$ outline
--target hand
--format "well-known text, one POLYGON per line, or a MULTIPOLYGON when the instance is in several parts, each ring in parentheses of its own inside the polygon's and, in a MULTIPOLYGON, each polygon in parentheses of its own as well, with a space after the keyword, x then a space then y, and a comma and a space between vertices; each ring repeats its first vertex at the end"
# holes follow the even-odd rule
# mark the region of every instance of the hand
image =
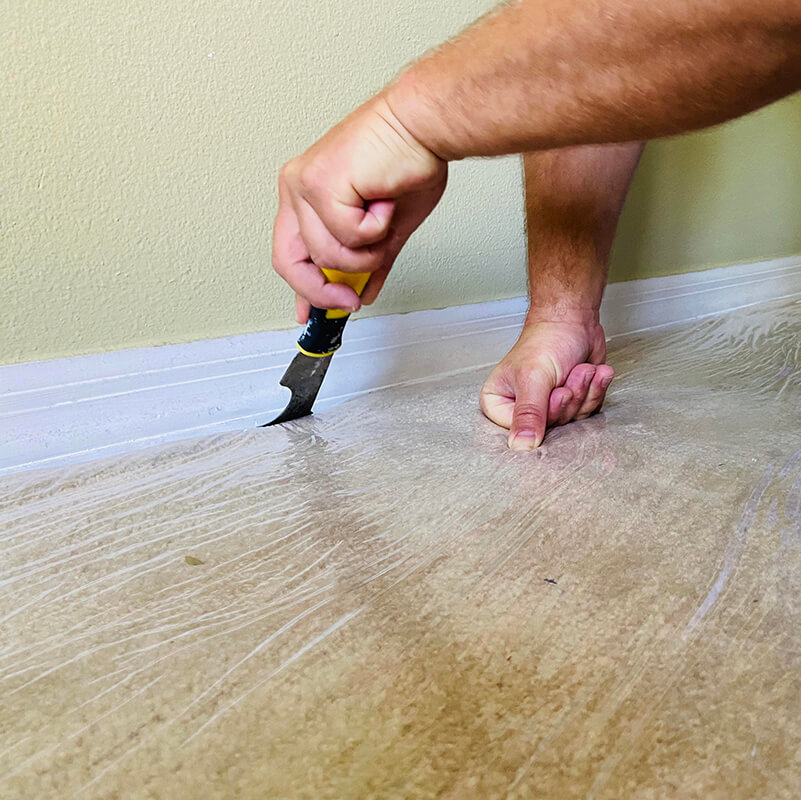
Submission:
POLYGON ((302 155, 285 164, 279 178, 279 208, 274 226, 272 263, 275 270, 296 291, 298 323, 307 320, 310 303, 321 308, 339 308, 352 311, 375 300, 402 246, 438 203, 446 186, 447 164, 417 141, 397 119, 386 99, 380 94, 347 117, 302 155), (327 282, 320 267, 352 272, 373 273, 361 297, 348 286, 327 282))
POLYGON ((599 410, 614 375, 613 369, 603 363, 606 356, 605 335, 599 323, 538 320, 527 321, 517 342, 491 373, 481 390, 480 405, 482 412, 495 423, 509 429, 509 448, 516 450, 532 450, 539 446, 548 427, 566 424, 575 419, 583 419, 599 410))

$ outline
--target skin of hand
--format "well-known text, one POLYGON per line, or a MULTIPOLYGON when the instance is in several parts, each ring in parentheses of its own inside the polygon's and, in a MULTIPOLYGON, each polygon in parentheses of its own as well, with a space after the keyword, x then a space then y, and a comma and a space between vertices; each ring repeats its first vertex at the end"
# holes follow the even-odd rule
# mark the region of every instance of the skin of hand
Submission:
POLYGON ((516 344, 489 376, 480 393, 480 406, 486 417, 509 430, 509 448, 520 450, 534 449, 541 443, 547 427, 563 425, 575 419, 583 419, 600 409, 614 374, 612 368, 605 364, 606 346, 604 333, 599 321, 599 311, 606 280, 609 257, 624 199, 644 147, 639 142, 616 145, 582 146, 527 154, 524 158, 526 223, 528 244, 528 266, 531 303, 524 328, 516 344))
POLYGON ((302 325, 308 317, 310 304, 323 308, 340 308, 353 312, 375 300, 397 256, 407 239, 435 207, 445 190, 448 166, 407 132, 381 94, 353 112, 302 155, 285 164, 279 177, 279 206, 273 233, 273 268, 296 292, 297 319, 302 325), (361 296, 345 285, 327 282, 319 268, 327 267, 349 272, 371 272, 371 277, 361 296))
POLYGON ((615 373, 611 367, 603 363, 606 356, 605 336, 600 324, 549 320, 533 321, 527 322, 517 342, 487 378, 479 397, 480 408, 487 417, 498 425, 509 429, 508 444, 512 450, 532 450, 539 446, 544 437, 546 428, 565 424, 573 420, 583 419, 599 410, 615 373))

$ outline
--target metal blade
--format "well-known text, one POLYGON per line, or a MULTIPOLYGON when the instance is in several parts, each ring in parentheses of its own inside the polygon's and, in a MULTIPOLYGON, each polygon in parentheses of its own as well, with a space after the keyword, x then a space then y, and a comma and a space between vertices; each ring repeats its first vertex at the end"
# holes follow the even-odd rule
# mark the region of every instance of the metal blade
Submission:
POLYGON ((280 415, 271 421, 260 427, 265 427, 293 420, 311 414, 314 402, 318 394, 333 354, 321 357, 312 357, 299 352, 290 364, 280 382, 284 386, 292 392, 288 405, 280 415))

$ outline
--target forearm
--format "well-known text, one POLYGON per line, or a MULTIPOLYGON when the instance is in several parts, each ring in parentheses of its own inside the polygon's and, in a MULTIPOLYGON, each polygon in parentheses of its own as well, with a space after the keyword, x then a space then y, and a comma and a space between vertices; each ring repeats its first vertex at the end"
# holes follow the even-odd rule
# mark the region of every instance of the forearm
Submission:
POLYGON ((528 321, 557 320, 597 324, 601 300, 606 283, 609 257, 620 213, 629 185, 643 148, 640 142, 618 145, 581 146, 528 154, 524 157, 529 280, 531 303, 528 321))
POLYGON ((554 148, 574 144, 620 142, 652 138, 706 126, 740 115, 801 88, 801 2, 794 0, 669 0, 653 3, 638 0, 523 0, 503 6, 411 67, 386 93, 393 111, 417 139, 445 160, 554 148))

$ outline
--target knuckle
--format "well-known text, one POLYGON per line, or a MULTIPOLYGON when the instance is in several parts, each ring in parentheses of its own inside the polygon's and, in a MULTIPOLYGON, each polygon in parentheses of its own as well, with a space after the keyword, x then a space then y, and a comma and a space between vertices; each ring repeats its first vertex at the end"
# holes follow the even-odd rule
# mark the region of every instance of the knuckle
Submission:
POLYGON ((342 246, 349 249, 356 249, 363 246, 363 241, 362 241, 358 231, 353 229, 343 228, 340 233, 339 240, 342 246))
POLYGON ((577 410, 575 403, 570 402, 560 409, 557 416, 560 421, 560 424, 564 424, 574 418, 577 410))
POLYGON ((338 269, 343 271, 368 272, 373 272, 381 267, 383 263, 381 251, 371 248, 354 249, 342 243, 338 242, 328 246, 324 246, 313 255, 312 259, 317 266, 338 269))
POLYGON ((302 192, 307 195, 314 194, 322 183, 320 170, 314 161, 308 161, 298 169, 297 176, 297 182, 302 192))
POLYGON ((560 424, 565 424, 575 418, 575 416, 577 409, 572 404, 568 404, 565 408, 560 409, 556 417, 560 424))
POLYGON ((519 402, 515 404, 514 416, 516 421, 537 422, 541 421, 544 415, 543 414, 542 409, 530 402, 519 402))
POLYGON ((535 370, 529 366, 517 366, 513 371, 513 377, 517 386, 525 386, 530 383, 535 373, 535 370))
POLYGON ((313 245, 309 245, 309 257, 313 264, 319 268, 333 268, 335 263, 333 258, 325 247, 316 247, 313 245))
POLYGON ((344 247, 354 250, 365 248, 372 243, 367 235, 356 229, 350 229, 344 228, 341 232, 340 240, 344 247))
POLYGON ((579 389, 575 391, 573 398, 568 405, 573 413, 583 405, 587 402, 587 398, 586 389, 583 390, 579 389))
POLYGON ((297 172, 297 160, 293 159, 283 165, 280 170, 278 178, 279 182, 279 185, 290 186, 294 183, 297 172))

